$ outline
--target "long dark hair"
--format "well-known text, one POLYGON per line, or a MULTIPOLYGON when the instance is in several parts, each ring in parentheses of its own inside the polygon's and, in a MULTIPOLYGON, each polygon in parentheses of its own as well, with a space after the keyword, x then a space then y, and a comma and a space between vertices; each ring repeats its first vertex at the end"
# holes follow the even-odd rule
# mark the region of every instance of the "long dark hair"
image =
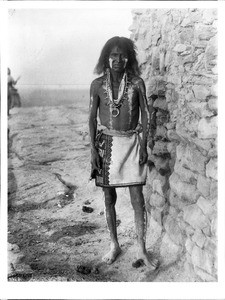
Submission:
POLYGON ((128 61, 126 67, 127 72, 136 75, 140 75, 140 71, 137 60, 136 55, 136 46, 135 46, 133 41, 127 38, 123 37, 115 36, 107 41, 102 50, 97 64, 94 70, 95 73, 101 75, 99 74, 105 73, 106 70, 109 66, 109 56, 112 49, 116 46, 125 52, 128 58, 128 61))

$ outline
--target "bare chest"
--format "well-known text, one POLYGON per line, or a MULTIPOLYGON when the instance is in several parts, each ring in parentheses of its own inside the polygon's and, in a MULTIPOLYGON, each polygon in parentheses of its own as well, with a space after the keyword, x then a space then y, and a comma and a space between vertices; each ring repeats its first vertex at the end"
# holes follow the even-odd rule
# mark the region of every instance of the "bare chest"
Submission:
POLYGON ((123 91, 119 91, 119 87, 120 87, 118 83, 114 83, 112 87, 111 88, 111 93, 108 86, 106 82, 103 82, 99 95, 100 97, 100 106, 104 107, 109 109, 113 107, 118 107, 123 110, 124 109, 130 108, 131 109, 138 105, 139 105, 139 101, 137 88, 136 87, 133 83, 129 82, 126 85, 123 91))

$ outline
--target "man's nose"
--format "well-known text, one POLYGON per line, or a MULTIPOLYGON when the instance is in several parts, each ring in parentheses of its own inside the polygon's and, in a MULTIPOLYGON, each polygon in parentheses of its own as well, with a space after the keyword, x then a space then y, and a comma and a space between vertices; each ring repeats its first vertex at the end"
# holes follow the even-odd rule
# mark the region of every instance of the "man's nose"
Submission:
POLYGON ((118 55, 116 58, 117 63, 118 62, 122 62, 122 55, 118 55))

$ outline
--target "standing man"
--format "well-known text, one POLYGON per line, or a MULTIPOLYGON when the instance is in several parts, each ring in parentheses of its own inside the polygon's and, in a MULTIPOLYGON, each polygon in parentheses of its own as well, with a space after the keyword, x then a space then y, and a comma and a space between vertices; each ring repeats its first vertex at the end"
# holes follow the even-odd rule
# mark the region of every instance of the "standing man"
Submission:
POLYGON ((102 258, 106 263, 110 264, 114 262, 121 251, 117 238, 116 215, 115 207, 117 196, 116 187, 129 187, 131 202, 134 209, 138 248, 137 251, 137 258, 152 270, 156 269, 158 265, 158 260, 149 257, 145 247, 145 205, 142 190, 142 186, 146 183, 147 161, 147 132, 149 124, 149 116, 144 82, 139 76, 140 72, 138 66, 134 44, 130 39, 123 37, 114 37, 107 41, 103 48, 97 65, 95 69, 96 73, 104 75, 92 81, 90 92, 90 105, 89 126, 92 150, 92 172, 91 177, 96 179, 96 185, 102 187, 105 195, 106 218, 111 240, 111 250, 102 258), (99 115, 101 126, 97 129, 97 115, 99 115), (139 118, 141 112, 141 126, 139 123, 139 118))

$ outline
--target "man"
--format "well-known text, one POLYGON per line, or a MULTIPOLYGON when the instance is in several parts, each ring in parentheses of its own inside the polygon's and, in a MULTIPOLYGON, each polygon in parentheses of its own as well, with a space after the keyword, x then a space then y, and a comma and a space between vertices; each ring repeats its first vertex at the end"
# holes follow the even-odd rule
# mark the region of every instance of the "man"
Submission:
POLYGON ((117 196, 115 187, 129 187, 131 202, 134 209, 138 248, 137 255, 138 261, 145 264, 152 270, 156 269, 158 265, 158 260, 149 257, 145 247, 145 207, 142 186, 146 183, 147 159, 147 131, 149 124, 149 118, 144 81, 138 76, 140 72, 138 66, 134 44, 130 39, 122 37, 113 37, 107 42, 103 48, 97 65, 95 69, 97 74, 103 73, 104 75, 94 80, 91 85, 90 92, 90 107, 89 126, 92 150, 92 172, 91 177, 95 178, 97 186, 103 187, 105 197, 106 217, 108 227, 110 232, 111 244, 111 249, 102 259, 109 264, 113 263, 121 251, 117 238, 116 217, 115 207, 117 196), (97 129, 97 116, 98 112, 101 126, 97 129), (142 125, 138 124, 140 112, 142 125))

